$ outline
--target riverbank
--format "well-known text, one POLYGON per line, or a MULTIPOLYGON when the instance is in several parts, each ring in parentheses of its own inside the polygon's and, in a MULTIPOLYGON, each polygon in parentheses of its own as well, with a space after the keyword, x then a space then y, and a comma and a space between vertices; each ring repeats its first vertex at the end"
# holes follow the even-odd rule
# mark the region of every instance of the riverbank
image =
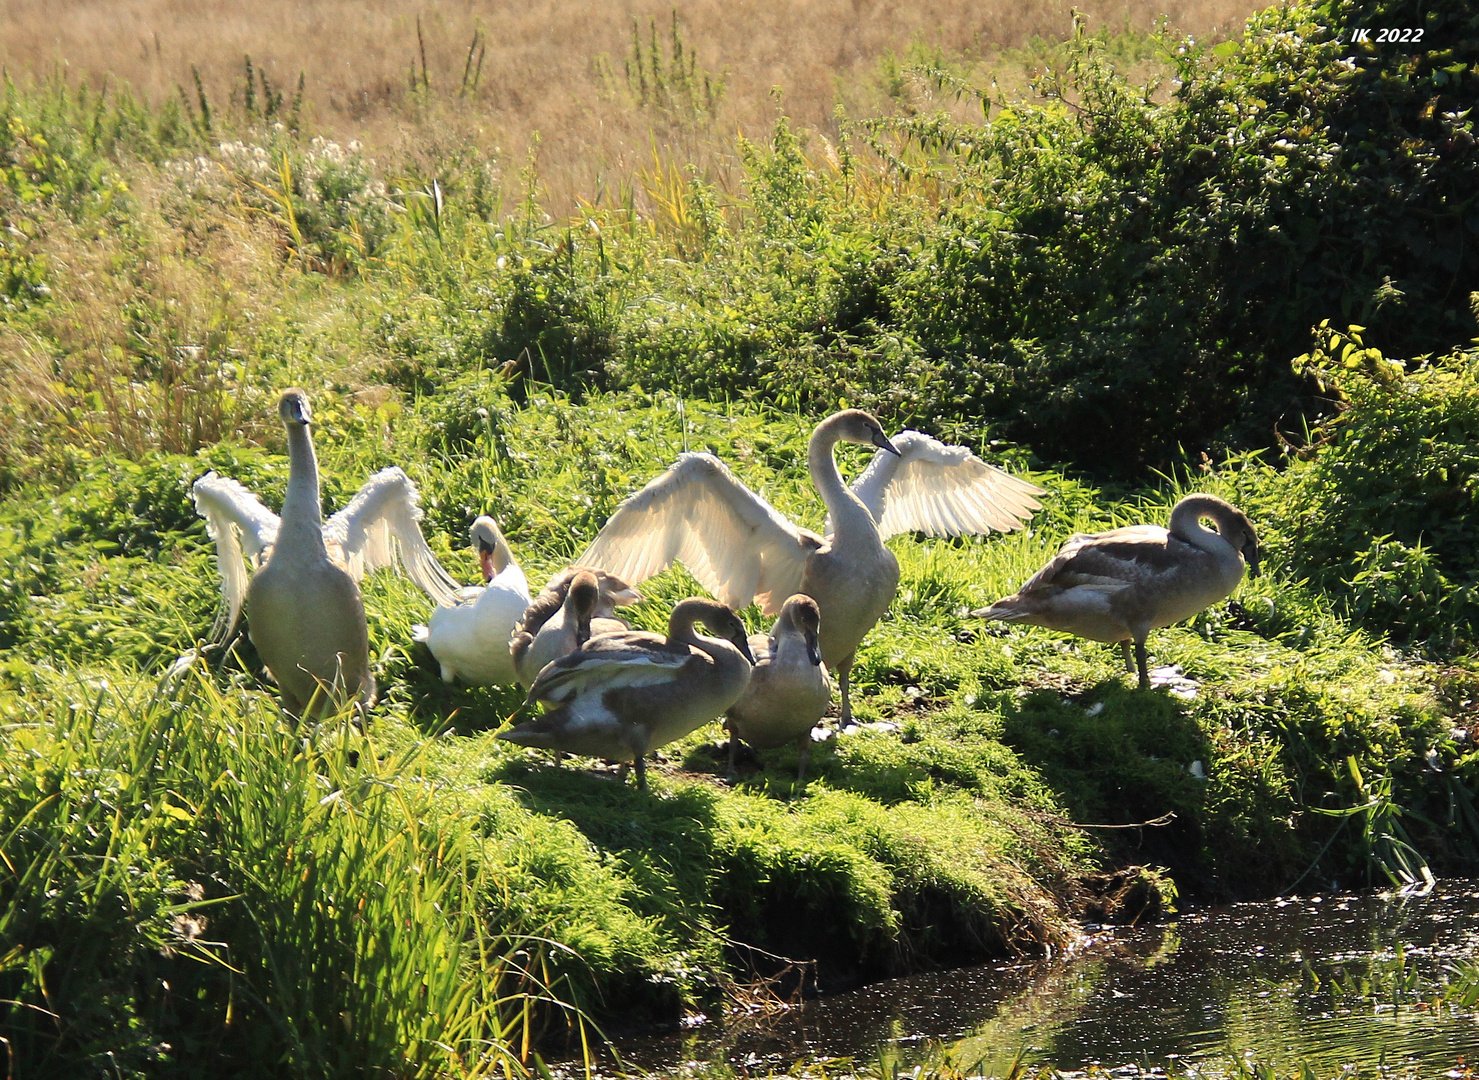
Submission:
MULTIPOLYGON (((646 173, 642 197, 549 221, 532 162, 517 206, 503 204, 475 146, 385 164, 234 103, 209 114, 203 92, 159 105, 65 83, 7 89, 0 138, 0 1011, 18 1075, 508 1076, 534 1071, 536 1053, 809 989, 1064 949, 1082 919, 1144 921, 1170 906, 1474 872, 1479 865, 1479 677, 1475 673, 1479 388, 1471 313, 1444 251, 1407 238, 1467 228, 1444 191, 1472 191, 1472 121, 1443 105, 1473 74, 1436 42, 1398 82, 1375 47, 1350 61, 1323 8, 1268 13, 1222 52, 1161 41, 1151 52, 1181 83, 1167 99, 1115 72, 1117 37, 1079 37, 1051 53, 1072 78, 978 121, 901 115, 812 139, 784 117, 736 149, 745 190, 730 194, 698 172, 646 173), (590 760, 557 765, 493 737, 521 709, 521 693, 446 685, 411 631, 431 607, 405 580, 377 574, 364 587, 379 702, 363 723, 347 715, 297 727, 283 716, 246 635, 225 650, 205 644, 219 601, 218 569, 189 485, 213 468, 279 506, 287 476, 275 396, 294 383, 311 394, 326 509, 337 510, 374 470, 399 464, 419 486, 431 548, 461 582, 479 574, 464 537, 476 514, 494 513, 536 586, 581 550, 621 500, 686 450, 709 449, 799 525, 821 530, 822 509, 805 473, 805 440, 817 419, 846 403, 960 442, 1048 491, 1026 530, 947 542, 898 536, 899 595, 857 655, 854 733, 817 741, 803 791, 793 749, 758 755, 729 780, 717 724, 664 747, 641 794, 590 760), (1158 686, 1136 691, 1112 649, 1036 628, 985 624, 968 613, 1018 588, 1072 533, 1154 521, 1196 489, 1246 509, 1258 532, 1265 574, 1187 623, 1151 635, 1158 686), (1381 219, 1352 232, 1325 208, 1358 205, 1377 183, 1381 219), (1246 142, 1201 141, 1230 109, 1246 142), (1270 109, 1273 99, 1312 121, 1302 136, 1270 109), (1231 189, 1259 191, 1260 207, 1228 210, 1231 189), (1378 306, 1365 330, 1333 315, 1378 306), (1346 274, 1352 236, 1369 277, 1346 274)), ((654 630, 697 584, 679 569, 645 584, 634 624, 654 630)))

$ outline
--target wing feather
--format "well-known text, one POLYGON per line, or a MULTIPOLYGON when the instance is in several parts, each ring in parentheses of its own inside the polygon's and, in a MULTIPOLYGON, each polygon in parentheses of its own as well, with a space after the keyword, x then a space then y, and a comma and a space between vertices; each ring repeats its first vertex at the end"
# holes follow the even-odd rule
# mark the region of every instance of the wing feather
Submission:
POLYGON ((873 514, 883 540, 903 532, 920 531, 932 536, 949 536, 1006 531, 1019 527, 1041 505, 1033 496, 1044 494, 1044 490, 984 462, 964 447, 947 445, 918 432, 904 431, 890 440, 900 454, 879 450, 851 488, 873 514))
POLYGON ((692 654, 690 650, 670 647, 661 639, 643 632, 630 632, 606 636, 618 640, 591 639, 598 644, 595 648, 582 648, 552 661, 543 668, 530 688, 527 700, 561 703, 571 700, 582 692, 601 691, 618 687, 649 686, 673 681, 692 654))
POLYGON ((399 467, 389 467, 374 474, 344 508, 330 518, 324 525, 325 543, 337 547, 346 569, 358 580, 371 571, 388 567, 400 570, 440 606, 456 606, 459 585, 440 565, 426 543, 419 526, 423 514, 418 504, 419 493, 410 478, 399 467))
POLYGON ((240 483, 210 471, 194 483, 192 490, 197 511, 206 521, 208 535, 216 542, 218 567, 221 575, 223 604, 212 630, 212 639, 222 641, 235 626, 247 591, 249 575, 245 560, 256 566, 262 553, 275 542, 280 520, 240 483))
POLYGON ((627 499, 615 511, 591 546, 577 559, 577 565, 601 568, 635 585, 680 562, 720 601, 736 610, 757 598, 769 612, 799 588, 807 557, 821 545, 818 537, 794 525, 760 496, 741 483, 718 458, 706 453, 683 453, 669 469, 627 499))

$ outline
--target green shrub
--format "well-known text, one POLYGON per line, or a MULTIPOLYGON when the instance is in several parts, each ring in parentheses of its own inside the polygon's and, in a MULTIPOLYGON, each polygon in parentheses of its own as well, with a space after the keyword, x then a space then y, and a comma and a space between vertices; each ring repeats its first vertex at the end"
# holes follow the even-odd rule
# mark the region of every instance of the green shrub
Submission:
POLYGON ((1338 602, 1347 618, 1402 645, 1423 647, 1442 657, 1473 651, 1479 612, 1479 353, 1468 351, 1401 364, 1364 345, 1361 327, 1345 333, 1320 330, 1314 351, 1295 361, 1340 398, 1337 412, 1311 429, 1307 446, 1294 450, 1286 468, 1254 484, 1250 511, 1270 528, 1259 531, 1271 560, 1338 602))

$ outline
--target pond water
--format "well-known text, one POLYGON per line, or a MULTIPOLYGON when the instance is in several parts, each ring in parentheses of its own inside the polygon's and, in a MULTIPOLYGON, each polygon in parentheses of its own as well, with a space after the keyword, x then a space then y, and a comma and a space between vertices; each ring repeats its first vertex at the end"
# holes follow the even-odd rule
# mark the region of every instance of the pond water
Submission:
POLYGON ((1479 1058, 1479 1013, 1433 1005, 1455 959, 1479 957, 1479 881, 1449 880, 1422 898, 1367 893, 1291 898, 1192 912, 1164 924, 1132 928, 1090 927, 1091 939, 1070 958, 1050 963, 986 966, 894 980, 811 1002, 778 1015, 731 1023, 725 1031, 708 1023, 685 1035, 631 1040, 620 1047, 629 1065, 668 1074, 723 1064, 763 1075, 811 1058, 847 1057, 911 1067, 943 1042, 960 1066, 981 1062, 987 1075, 1005 1075, 1015 1058, 1073 1073, 1094 1065, 1127 1073, 1191 1064, 1216 1074, 1231 1056, 1251 1055, 1285 1069, 1306 1061, 1320 1076, 1333 1076, 1345 1064, 1395 1067, 1434 1077, 1479 1058))

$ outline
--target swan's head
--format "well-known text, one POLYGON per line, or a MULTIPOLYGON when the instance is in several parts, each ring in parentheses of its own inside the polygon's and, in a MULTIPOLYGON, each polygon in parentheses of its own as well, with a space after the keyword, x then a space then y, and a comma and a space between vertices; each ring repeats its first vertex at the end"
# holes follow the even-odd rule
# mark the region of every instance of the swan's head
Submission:
POLYGON ((311 422, 311 409, 307 395, 302 389, 290 388, 281 395, 279 406, 279 418, 285 426, 308 426, 311 422))
POLYGON ((566 601, 575 611, 582 613, 593 612, 600 596, 600 592, 596 574, 584 570, 576 574, 572 581, 566 601))
MULTIPOLYGON (((747 628, 738 615, 727 606, 710 600, 690 598, 674 608, 674 617, 679 616, 678 607, 684 607, 692 616, 695 621, 701 621, 715 636, 726 640, 737 648, 751 666, 756 662, 749 647, 747 628)), ((677 619, 670 619, 670 633, 672 622, 677 619)))
POLYGON ((1226 522, 1219 522, 1219 528, 1228 542, 1242 554, 1247 565, 1249 577, 1256 578, 1260 574, 1260 555, 1255 532, 1250 519, 1240 510, 1231 507, 1233 512, 1226 522))
POLYGON ((600 592, 596 575, 590 571, 582 570, 576 574, 571 582, 565 603, 566 608, 576 617, 579 637, 583 640, 588 635, 590 622, 600 599, 600 592))
POLYGON ((626 583, 623 579, 602 570, 595 571, 600 593, 600 603, 596 614, 612 617, 616 606, 625 606, 639 602, 643 599, 639 591, 626 583))
POLYGON ((839 440, 874 446, 896 455, 900 453, 894 446, 876 418, 863 410, 849 409, 834 414, 825 421, 839 440))
POLYGON ((470 535, 473 547, 478 556, 485 584, 505 568, 510 560, 507 546, 495 520, 490 516, 482 515, 475 520, 470 529, 470 535))
POLYGON ((822 663, 819 646, 820 610, 814 599, 804 594, 795 594, 788 598, 783 607, 782 616, 787 617, 803 638, 807 646, 808 658, 814 667, 822 663))

